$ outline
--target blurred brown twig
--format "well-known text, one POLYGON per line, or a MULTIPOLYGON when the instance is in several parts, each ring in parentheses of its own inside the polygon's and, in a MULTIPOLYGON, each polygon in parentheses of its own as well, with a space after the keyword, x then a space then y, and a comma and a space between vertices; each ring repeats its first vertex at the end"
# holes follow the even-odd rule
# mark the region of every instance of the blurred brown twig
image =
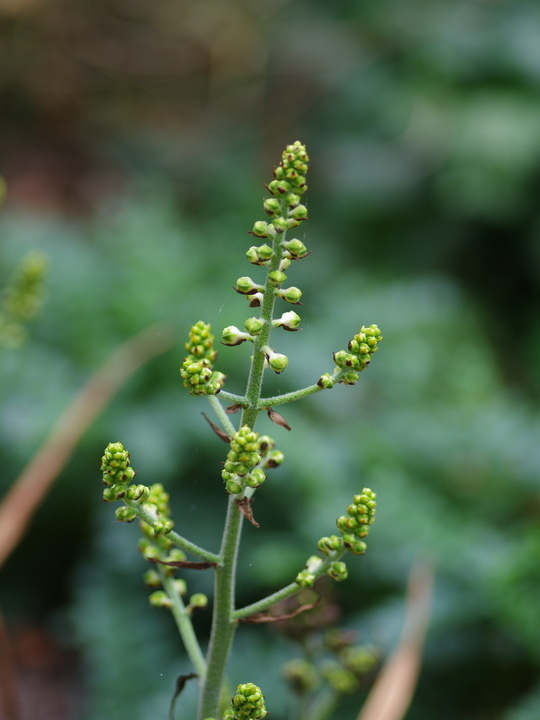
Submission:
POLYGON ((429 623, 432 599, 434 571, 427 565, 419 564, 413 567, 409 576, 405 622, 398 646, 385 662, 379 673, 371 691, 356 720, 402 720, 405 716, 412 700, 416 687, 421 666, 424 641, 429 623))

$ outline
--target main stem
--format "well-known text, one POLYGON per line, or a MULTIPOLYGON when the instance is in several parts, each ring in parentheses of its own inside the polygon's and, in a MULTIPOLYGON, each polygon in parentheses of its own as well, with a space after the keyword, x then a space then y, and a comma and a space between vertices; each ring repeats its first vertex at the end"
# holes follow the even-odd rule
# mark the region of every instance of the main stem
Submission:
MULTIPOLYGON (((230 496, 220 554, 220 562, 216 568, 214 606, 210 644, 207 656, 207 671, 201 686, 198 720, 220 716, 220 696, 237 621, 232 618, 235 607, 235 583, 237 559, 243 517, 236 504, 235 497, 230 496)), ((273 241, 274 255, 267 267, 267 276, 261 310, 261 318, 264 324, 260 334, 256 336, 245 396, 248 403, 242 414, 241 425, 246 425, 253 429, 259 412, 258 405, 261 395, 265 357, 261 348, 268 343, 271 330, 275 297, 274 288, 268 277, 269 273, 279 269, 283 251, 281 244, 285 234, 277 234, 273 241)), ((286 205, 282 202, 282 211, 286 214, 286 205)))
POLYGON ((219 705, 221 689, 224 679, 227 661, 229 656, 236 624, 231 617, 234 607, 234 598, 237 556, 243 517, 236 505, 235 498, 230 496, 220 555, 221 561, 215 571, 215 585, 214 608, 210 644, 207 656, 207 671, 201 686, 198 720, 219 715, 219 705))

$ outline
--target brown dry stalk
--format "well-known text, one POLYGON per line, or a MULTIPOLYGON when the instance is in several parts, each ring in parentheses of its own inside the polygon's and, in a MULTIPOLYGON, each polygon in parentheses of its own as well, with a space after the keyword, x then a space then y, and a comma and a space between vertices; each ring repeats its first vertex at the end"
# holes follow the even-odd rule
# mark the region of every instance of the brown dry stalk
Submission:
POLYGON ((423 646, 429 622, 432 598, 433 572, 431 568, 425 565, 415 565, 409 576, 405 622, 398 646, 385 662, 379 673, 357 720, 403 720, 414 695, 421 667, 423 646))
POLYGON ((69 459, 75 447, 86 430, 132 374, 149 360, 171 348, 174 343, 172 334, 167 327, 158 324, 149 327, 118 347, 78 393, 59 418, 43 444, 7 492, 0 506, 0 568, 18 544, 33 516, 52 484, 69 459))

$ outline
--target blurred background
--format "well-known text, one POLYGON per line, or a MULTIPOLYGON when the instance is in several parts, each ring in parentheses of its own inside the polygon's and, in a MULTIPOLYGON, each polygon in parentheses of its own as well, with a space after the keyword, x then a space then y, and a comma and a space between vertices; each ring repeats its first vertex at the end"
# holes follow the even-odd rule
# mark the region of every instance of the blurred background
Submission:
MULTIPOLYGON (((168 323, 175 341, 131 376, 82 438, 0 573, 0 603, 24 692, 22 720, 154 720, 165 716, 176 676, 189 669, 168 612, 149 609, 135 527, 113 522, 113 508, 101 502, 99 460, 108 441, 122 441, 143 484, 160 481, 169 489, 178 532, 211 549, 217 549, 226 499, 219 474, 225 448, 200 416, 208 404, 183 390, 178 371, 189 326, 203 318, 217 333, 252 314, 231 287, 238 276, 260 272, 245 261, 253 221, 262 218, 263 187, 286 144, 300 138, 311 156, 304 240, 312 255, 292 267, 288 279, 303 290, 302 334, 277 334, 273 345, 291 359, 286 373, 268 379, 269 394, 313 383, 362 324, 378 323, 386 339, 357 387, 339 387, 283 409, 291 434, 261 418, 258 430, 272 435, 287 458, 257 495, 256 516, 262 528, 245 527, 239 571, 239 604, 249 603, 291 581, 358 489, 367 484, 378 493, 379 509, 366 556, 349 560, 349 582, 326 588, 340 623, 387 655, 403 623, 406 577, 418 559, 432 563, 437 573, 433 612, 420 678, 408 720, 539 720, 540 711, 540 238, 540 7, 535 0, 154 0, 0 0, 0 171, 8 186, 0 220, 0 284, 5 287, 27 252, 37 250, 48 259, 47 296, 24 344, 0 352, 0 489, 6 493, 81 387, 121 343, 156 322, 168 323)), ((240 627, 230 682, 260 682, 275 720, 286 719, 287 698, 279 666, 299 652, 294 642, 273 627, 240 627)), ((227 390, 242 393, 250 350, 222 347, 217 368, 228 374, 227 390)), ((189 687, 178 703, 178 719, 193 720, 195 692, 189 687)), ((334 718, 354 720, 363 698, 351 695, 334 718)), ((210 590, 210 577, 186 570, 190 592, 210 590)), ((208 633, 209 611, 196 616, 198 630, 208 633)))

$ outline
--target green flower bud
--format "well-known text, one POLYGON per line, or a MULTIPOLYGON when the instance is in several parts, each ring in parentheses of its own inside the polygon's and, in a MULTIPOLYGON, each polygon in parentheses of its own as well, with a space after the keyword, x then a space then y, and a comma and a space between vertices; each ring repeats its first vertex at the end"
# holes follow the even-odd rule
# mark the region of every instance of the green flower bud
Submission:
POLYGON ((333 354, 334 361, 339 368, 352 367, 358 364, 358 360, 356 356, 343 350, 341 350, 333 354))
POLYGON ((286 255, 285 252, 280 262, 279 269, 279 270, 283 272, 289 268, 291 264, 291 260, 287 253, 286 255))
POLYGON ((268 278, 272 285, 279 287, 287 278, 286 274, 280 270, 276 270, 268 274, 268 278))
POLYGON ((112 502, 116 500, 117 500, 117 495, 115 490, 116 486, 117 485, 112 485, 114 486, 106 487, 103 491, 103 500, 106 502, 112 502))
POLYGON ((334 383, 334 378, 328 373, 323 373, 316 384, 325 389, 330 389, 333 387, 334 383))
POLYGON ((145 559, 150 560, 161 559, 161 554, 160 549, 152 545, 148 545, 142 549, 142 554, 145 559))
POLYGON ((297 207, 300 203, 300 196, 296 194, 292 193, 289 193, 285 198, 285 202, 288 208, 293 208, 297 207))
POLYGON ((261 720, 266 717, 267 713, 264 702, 264 697, 260 689, 252 683, 237 685, 236 693, 231 702, 234 720, 261 720))
POLYGON ((187 593, 187 584, 185 580, 181 579, 174 579, 173 581, 173 585, 178 595, 183 596, 187 593))
POLYGON ((152 587, 160 587, 161 581, 159 574, 153 569, 149 569, 143 574, 143 579, 146 585, 152 587))
POLYGON ((270 437, 266 435, 258 437, 257 444, 257 450, 261 456, 263 456, 274 448, 275 444, 274 440, 270 437))
POLYGON ((170 520, 165 518, 160 518, 153 524, 153 529, 156 535, 164 535, 171 531, 174 527, 174 523, 170 520))
POLYGON ((242 484, 236 479, 230 479, 225 483, 225 487, 228 494, 232 495, 236 495, 241 493, 243 489, 242 484))
POLYGON ((121 482, 114 484, 114 490, 118 499, 120 499, 124 497, 126 493, 127 487, 126 483, 121 482))
POLYGON ((252 234, 257 237, 265 238, 269 238, 275 236, 275 231, 272 225, 263 221, 256 221, 253 227, 252 234))
POLYGON ((244 276, 238 279, 235 288, 236 292, 243 294, 249 295, 253 293, 263 291, 264 287, 255 283, 249 276, 244 276))
POLYGON ((301 319, 297 313, 293 311, 289 311, 284 313, 283 313, 281 317, 272 321, 273 326, 277 327, 281 327, 286 330, 291 331, 298 331, 301 319))
POLYGON ((120 521, 125 522, 131 523, 136 519, 137 515, 136 510, 129 507, 124 506, 117 509, 115 513, 116 519, 120 521))
POLYGON ((266 476, 264 472, 259 468, 254 468, 247 476, 246 474, 245 483, 246 485, 253 488, 257 488, 265 482, 266 476))
POLYGON ((126 494, 126 498, 133 500, 138 500, 143 501, 147 499, 150 493, 149 488, 141 484, 139 485, 133 485, 128 488, 126 494))
POLYGON ((265 354, 268 365, 278 374, 282 372, 287 366, 289 362, 287 357, 283 354, 275 353, 272 349, 265 345, 262 349, 265 354))
POLYGON ((344 562, 336 561, 331 564, 327 571, 327 573, 330 577, 339 582, 343 581, 347 578, 348 574, 346 566, 344 562))
POLYGON ((247 340, 253 340, 250 334, 246 332, 243 332, 235 326, 229 326, 223 329, 222 336, 222 340, 224 344, 230 346, 234 346, 238 345, 247 340))
POLYGON ((286 218, 282 217, 277 217, 272 221, 272 225, 277 233, 282 233, 289 228, 289 222, 286 218))
POLYGON ((302 295, 301 290, 296 287, 292 286, 286 289, 276 289, 275 292, 279 297, 292 304, 302 304, 299 302, 302 295))
POLYGON ((307 254, 307 249, 303 242, 296 238, 294 238, 289 241, 284 243, 283 246, 291 256, 295 259, 299 259, 303 257, 307 254))
POLYGON ((336 523, 338 528, 344 533, 349 533, 355 529, 358 525, 356 519, 346 516, 342 516, 337 519, 336 523))
POLYGON ((297 206, 289 210, 287 214, 289 218, 294 220, 300 222, 307 219, 307 209, 303 204, 298 204, 297 206))
POLYGON ((258 265, 263 265, 269 262, 269 261, 273 256, 273 251, 271 247, 265 244, 258 247, 254 246, 250 247, 246 254, 247 259, 253 264, 258 265))
POLYGON ((199 609, 205 608, 208 604, 208 600, 207 596, 202 593, 196 593, 191 596, 189 603, 189 607, 192 608, 201 608, 199 609))
POLYGON ((367 544, 359 539, 348 546, 348 549, 355 555, 361 555, 365 553, 367 549, 367 544))
POLYGON ((171 608, 172 603, 166 592, 162 591, 154 591, 149 597, 150 604, 155 607, 162 607, 171 608))
POLYGON ((248 333, 253 336, 258 335, 261 331, 265 325, 265 321, 261 318, 251 317, 245 321, 244 325, 248 333))
POLYGON ((282 452, 278 450, 273 450, 268 453, 265 463, 262 467, 269 468, 274 468, 280 465, 284 460, 284 456, 282 452))
POLYGON ((316 578, 306 569, 304 569, 296 576, 295 582, 301 587, 312 587, 316 578))
POLYGON ((291 190, 291 184, 285 180, 272 180, 267 187, 270 192, 273 196, 278 197, 285 195, 291 190))
POLYGON ((329 537, 325 537, 321 538, 318 542, 318 549, 325 554, 329 555, 334 552, 341 552, 343 548, 343 539, 335 535, 329 537))
POLYGON ((263 202, 263 206, 266 213, 272 217, 278 216, 281 212, 281 206, 278 200, 274 198, 269 198, 263 202))
POLYGON ((340 382, 341 382, 347 385, 352 385, 356 384, 359 378, 359 377, 358 373, 354 371, 350 371, 343 376, 340 382))

